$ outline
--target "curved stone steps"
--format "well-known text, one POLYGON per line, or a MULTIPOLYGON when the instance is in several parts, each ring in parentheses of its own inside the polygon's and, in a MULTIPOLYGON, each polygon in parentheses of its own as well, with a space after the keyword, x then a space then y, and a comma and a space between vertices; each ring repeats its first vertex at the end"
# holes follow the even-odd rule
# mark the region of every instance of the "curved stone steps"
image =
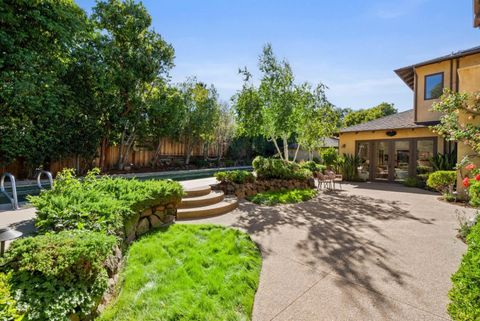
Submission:
POLYGON ((209 186, 203 186, 201 187, 189 188, 185 190, 186 196, 184 196, 184 200, 186 198, 198 197, 203 196, 210 194, 211 190, 211 187, 209 186))
POLYGON ((183 198, 180 204, 179 203, 178 209, 185 208, 189 208, 200 207, 215 204, 220 202, 224 200, 224 193, 221 191, 211 191, 209 194, 200 196, 183 198))
POLYGON ((230 197, 225 197, 222 201, 217 203, 204 206, 189 208, 179 208, 177 211, 177 220, 187 219, 191 219, 208 217, 220 215, 225 214, 237 208, 238 206, 238 202, 236 198, 230 197))

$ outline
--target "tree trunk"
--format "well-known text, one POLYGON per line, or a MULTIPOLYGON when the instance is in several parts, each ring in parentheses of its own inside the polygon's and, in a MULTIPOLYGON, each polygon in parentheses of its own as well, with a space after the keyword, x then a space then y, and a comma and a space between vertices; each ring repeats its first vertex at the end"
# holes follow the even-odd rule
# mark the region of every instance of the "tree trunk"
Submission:
POLYGON ((100 156, 99 165, 101 172, 105 172, 106 168, 106 156, 107 142, 107 138, 105 137, 103 137, 101 143, 100 156))
POLYGON ((279 155, 282 160, 284 160, 283 155, 282 157, 282 153, 275 138, 271 137, 273 138, 271 138, 274 144, 279 155))
POLYGON ((158 162, 160 157, 161 147, 162 141, 161 137, 159 137, 156 150, 152 161, 153 163, 153 167, 157 167, 158 162))
POLYGON ((297 157, 300 146, 299 142, 298 144, 297 142, 297 146, 293 160, 293 162, 295 162, 297 157))
POLYGON ((283 137, 283 141, 284 147, 283 145, 284 151, 284 158, 287 162, 289 160, 288 147, 288 141, 286 137, 283 137))

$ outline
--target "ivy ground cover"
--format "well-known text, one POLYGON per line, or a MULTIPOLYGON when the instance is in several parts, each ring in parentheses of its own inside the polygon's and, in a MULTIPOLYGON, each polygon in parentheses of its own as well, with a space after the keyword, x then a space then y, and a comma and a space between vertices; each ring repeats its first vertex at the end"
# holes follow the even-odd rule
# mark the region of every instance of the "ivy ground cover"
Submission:
POLYGON ((136 242, 129 249, 126 266, 121 276, 121 289, 117 299, 104 312, 98 320, 109 321, 141 320, 145 321, 170 320, 250 320, 261 267, 261 254, 248 235, 238 230, 211 225, 188 225, 176 224, 147 235, 136 242))

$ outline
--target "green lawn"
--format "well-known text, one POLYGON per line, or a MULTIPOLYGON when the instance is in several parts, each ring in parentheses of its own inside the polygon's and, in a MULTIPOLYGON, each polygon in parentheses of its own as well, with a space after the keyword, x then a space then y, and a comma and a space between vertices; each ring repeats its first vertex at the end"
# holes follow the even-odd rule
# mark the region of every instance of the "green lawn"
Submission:
POLYGON ((253 196, 247 197, 248 200, 257 204, 264 205, 270 205, 268 206, 279 204, 297 203, 311 199, 318 193, 315 189, 292 189, 294 190, 271 191, 259 193, 253 196))
POLYGON ((248 235, 237 230, 213 225, 188 225, 176 224, 167 228, 145 236, 131 246, 128 252, 127 264, 122 274, 123 283, 119 296, 97 320, 134 320, 138 321, 181 320, 250 320, 255 293, 258 286, 261 263, 261 254, 248 235))

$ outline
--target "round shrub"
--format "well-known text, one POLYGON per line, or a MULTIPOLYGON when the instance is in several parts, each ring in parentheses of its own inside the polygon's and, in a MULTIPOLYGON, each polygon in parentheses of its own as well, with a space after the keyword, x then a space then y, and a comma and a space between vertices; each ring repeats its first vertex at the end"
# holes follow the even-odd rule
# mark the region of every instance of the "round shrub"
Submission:
POLYGON ((323 162, 327 167, 331 167, 335 165, 338 157, 339 157, 338 153, 336 149, 332 147, 331 147, 324 149, 321 153, 321 155, 323 162))
POLYGON ((299 164, 292 162, 285 161, 280 159, 266 158, 258 156, 253 160, 252 165, 256 173, 258 178, 263 179, 307 179, 313 176, 310 170, 303 168, 301 168, 299 164))
POLYGON ((64 231, 20 239, 12 243, 1 263, 2 269, 11 273, 11 279, 9 283, 17 301, 17 310, 26 313, 27 320, 44 321, 42 320, 59 321, 67 320, 71 314, 77 314, 83 319, 90 317, 107 287, 108 283, 108 273, 104 265, 108 257, 113 254, 113 250, 117 243, 116 237, 107 235, 103 233, 84 230, 64 231))
POLYGON ((437 171, 433 173, 432 173, 428 176, 427 185, 427 186, 436 190, 440 192, 444 192, 452 189, 456 181, 456 171, 437 171))
POLYGON ((216 179, 222 182, 228 182, 240 184, 249 183, 253 183, 255 180, 255 176, 250 172, 242 170, 236 170, 234 171, 228 171, 218 172, 213 175, 217 178, 216 179))

